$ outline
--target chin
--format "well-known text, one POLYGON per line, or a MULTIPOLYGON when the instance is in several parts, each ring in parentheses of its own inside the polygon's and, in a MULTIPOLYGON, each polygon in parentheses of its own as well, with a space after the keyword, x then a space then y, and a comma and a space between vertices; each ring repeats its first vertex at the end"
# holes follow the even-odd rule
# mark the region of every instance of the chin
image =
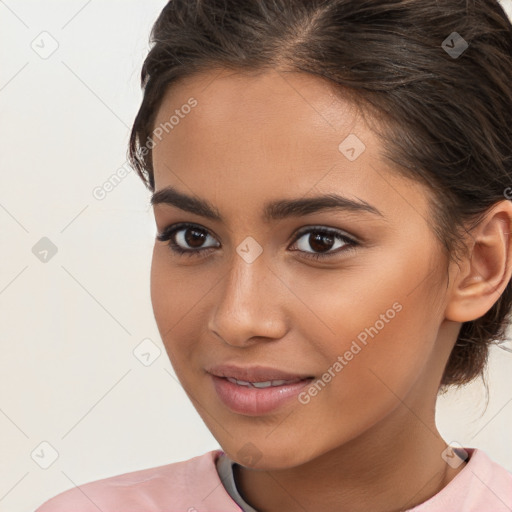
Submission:
POLYGON ((296 441, 284 444, 281 439, 276 438, 277 446, 267 440, 259 442, 256 440, 246 442, 242 441, 234 446, 229 442, 221 446, 223 451, 233 460, 237 463, 247 468, 258 470, 282 470, 292 468, 301 465, 316 457, 314 453, 305 452, 302 445, 298 450, 296 441))

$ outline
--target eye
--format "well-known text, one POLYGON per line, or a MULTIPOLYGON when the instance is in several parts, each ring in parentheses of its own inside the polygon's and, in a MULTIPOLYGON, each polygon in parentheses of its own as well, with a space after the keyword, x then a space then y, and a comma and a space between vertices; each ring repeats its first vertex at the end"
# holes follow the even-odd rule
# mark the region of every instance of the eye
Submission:
POLYGON ((318 259, 334 257, 339 253, 343 251, 352 249, 360 244, 342 232, 338 230, 322 227, 310 227, 300 231, 295 239, 295 243, 300 251, 305 253, 307 258, 311 258, 318 259), (308 246, 312 248, 313 252, 308 251, 308 246), (335 251, 331 249, 337 249, 335 251))
MULTIPOLYGON (((300 252, 304 253, 306 258, 320 259, 333 257, 342 251, 352 249, 359 244, 343 232, 335 229, 318 226, 303 228, 295 237, 295 244, 300 252), (314 250, 308 250, 308 246, 314 250)), ((157 235, 156 239, 166 243, 175 254, 191 256, 202 256, 211 249, 218 248, 220 244, 203 245, 209 238, 215 240, 206 229, 194 224, 186 223, 180 223, 166 227, 163 232, 157 235)))
POLYGON ((213 239, 207 230, 196 225, 188 223, 180 223, 166 228, 162 233, 157 235, 157 240, 164 242, 168 242, 168 245, 173 252, 184 255, 191 256, 198 256, 206 250, 215 247, 219 247, 221 244, 203 247, 203 244, 209 237, 213 239))

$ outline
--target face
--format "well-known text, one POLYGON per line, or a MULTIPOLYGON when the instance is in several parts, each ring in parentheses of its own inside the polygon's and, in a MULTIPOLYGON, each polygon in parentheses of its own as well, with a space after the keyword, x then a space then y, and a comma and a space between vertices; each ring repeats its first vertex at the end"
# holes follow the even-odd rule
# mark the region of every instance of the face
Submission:
POLYGON ((432 230, 428 209, 429 195, 423 185, 400 176, 383 158, 380 142, 355 108, 320 78, 300 73, 237 74, 217 71, 191 77, 169 89, 156 118, 155 128, 168 125, 154 140, 155 218, 161 240, 155 240, 151 277, 151 294, 156 322, 175 372, 204 422, 229 456, 241 464, 269 469, 295 466, 355 441, 391 419, 401 400, 418 414, 430 415, 445 362, 453 345, 445 341, 457 333, 442 320, 446 303, 445 258, 432 230), (203 203, 179 200, 184 195, 203 203), (230 382, 229 375, 247 383, 230 382), (266 381, 259 388, 249 383, 266 381))

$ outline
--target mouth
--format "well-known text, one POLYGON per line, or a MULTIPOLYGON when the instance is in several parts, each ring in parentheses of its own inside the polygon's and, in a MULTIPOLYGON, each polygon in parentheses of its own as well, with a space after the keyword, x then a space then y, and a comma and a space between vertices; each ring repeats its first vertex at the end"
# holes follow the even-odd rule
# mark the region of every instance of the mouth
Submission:
POLYGON ((239 367, 224 365, 211 368, 207 370, 212 379, 214 388, 217 396, 224 405, 233 412, 248 416, 257 416, 274 412, 286 404, 293 403, 294 397, 297 404, 296 397, 309 383, 315 377, 308 375, 301 375, 267 367, 239 367))

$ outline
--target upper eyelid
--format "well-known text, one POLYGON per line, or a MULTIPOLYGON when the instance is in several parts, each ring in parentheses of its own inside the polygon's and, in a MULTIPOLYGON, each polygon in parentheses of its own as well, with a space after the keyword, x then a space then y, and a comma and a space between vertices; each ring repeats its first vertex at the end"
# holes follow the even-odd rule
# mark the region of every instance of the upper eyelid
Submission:
MULTIPOLYGON (((348 239, 355 244, 360 243, 359 238, 342 229, 320 224, 309 225, 303 226, 296 230, 292 238, 292 242, 296 242, 298 238, 302 237, 303 235, 315 230, 320 231, 328 231, 335 235, 342 236, 348 239)), ((218 238, 212 234, 211 230, 199 224, 191 222, 185 222, 181 223, 177 223, 166 226, 158 236, 164 236, 167 234, 171 236, 180 231, 192 227, 196 227, 207 232, 211 236, 216 239, 218 238)))
POLYGON ((340 235, 346 237, 354 242, 358 242, 358 238, 351 234, 346 231, 339 228, 335 228, 328 226, 320 225, 311 225, 300 228, 295 232, 295 239, 302 236, 302 235, 316 230, 319 231, 326 231, 336 235, 340 235))

